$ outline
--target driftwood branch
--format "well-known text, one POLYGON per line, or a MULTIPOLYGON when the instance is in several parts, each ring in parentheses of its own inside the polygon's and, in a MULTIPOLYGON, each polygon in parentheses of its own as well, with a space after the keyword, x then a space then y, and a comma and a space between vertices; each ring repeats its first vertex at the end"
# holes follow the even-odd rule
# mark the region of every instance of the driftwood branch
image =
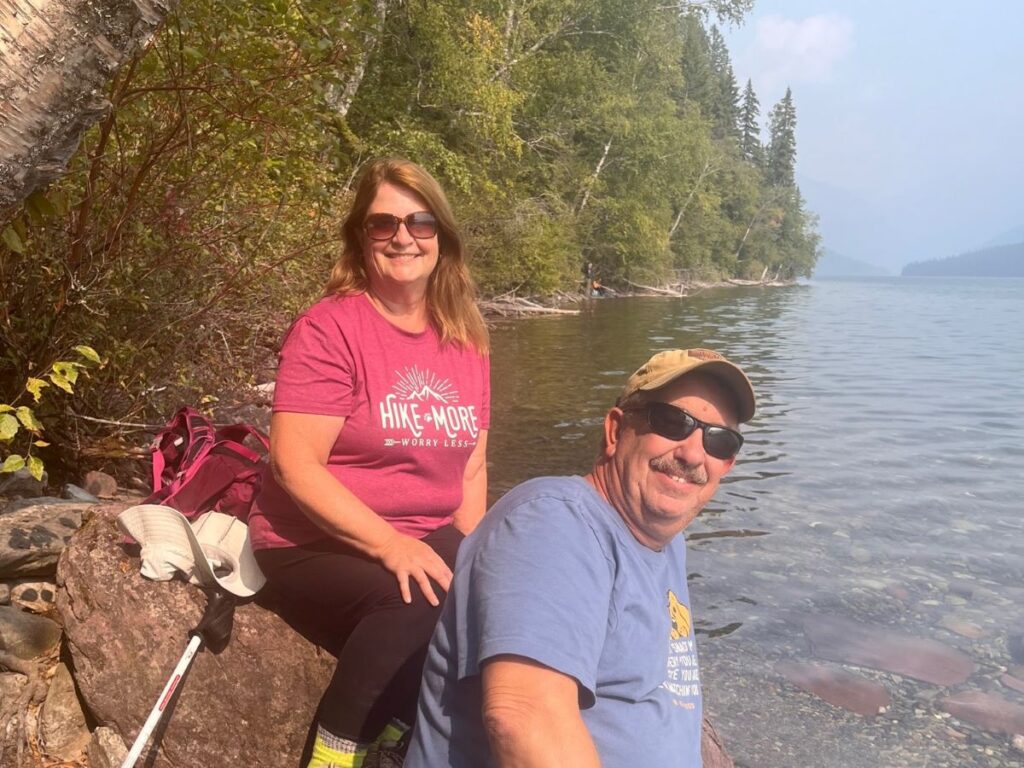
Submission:
POLYGON ((632 287, 648 292, 660 295, 665 295, 675 297, 683 297, 687 296, 681 286, 677 289, 669 287, 658 287, 639 284, 626 279, 625 282, 632 287))
POLYGON ((515 317, 533 315, 574 315, 579 314, 579 310, 548 307, 522 297, 510 296, 506 295, 477 303, 484 316, 515 317))

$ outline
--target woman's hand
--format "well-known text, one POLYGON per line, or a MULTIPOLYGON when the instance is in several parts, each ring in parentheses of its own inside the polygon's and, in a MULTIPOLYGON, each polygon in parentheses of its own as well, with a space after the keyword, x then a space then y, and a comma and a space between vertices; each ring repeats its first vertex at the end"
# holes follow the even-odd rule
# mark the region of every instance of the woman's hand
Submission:
POLYGON ((415 580, 429 603, 436 607, 440 602, 429 579, 434 579, 447 592, 452 579, 452 572, 442 558, 428 545, 418 539, 395 531, 393 536, 386 541, 377 558, 385 568, 396 576, 403 601, 409 605, 412 601, 410 579, 415 580))

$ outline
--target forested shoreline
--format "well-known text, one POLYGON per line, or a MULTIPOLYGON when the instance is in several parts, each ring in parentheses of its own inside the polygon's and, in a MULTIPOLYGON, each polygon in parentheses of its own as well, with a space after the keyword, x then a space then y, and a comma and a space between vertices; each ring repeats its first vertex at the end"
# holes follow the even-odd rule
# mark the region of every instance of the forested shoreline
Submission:
MULTIPOLYGON (((586 263, 605 286, 653 285, 692 280, 789 280, 812 274, 818 248, 814 217, 806 211, 794 178, 796 110, 791 92, 763 114, 752 84, 739 88, 719 24, 741 23, 753 0, 666 4, 649 0, 560 0, 418 3, 377 0, 348 4, 318 0, 260 0, 234 5, 209 0, 183 1, 141 57, 120 69, 106 94, 113 108, 85 137, 63 180, 31 196, 14 218, 0 228, 0 334, 3 344, 0 403, 34 407, 67 456, 115 457, 130 441, 114 424, 156 421, 178 405, 264 381, 280 334, 290 318, 319 294, 336 251, 351 184, 362 162, 381 155, 408 156, 434 172, 449 193, 470 245, 473 272, 483 295, 541 296, 581 290, 586 263), (95 349, 104 362, 72 396, 25 388, 28 378, 52 381, 53 363, 70 359, 81 344, 95 349)), ((16 442, 21 436, 0 443, 0 452, 39 452, 16 442)))

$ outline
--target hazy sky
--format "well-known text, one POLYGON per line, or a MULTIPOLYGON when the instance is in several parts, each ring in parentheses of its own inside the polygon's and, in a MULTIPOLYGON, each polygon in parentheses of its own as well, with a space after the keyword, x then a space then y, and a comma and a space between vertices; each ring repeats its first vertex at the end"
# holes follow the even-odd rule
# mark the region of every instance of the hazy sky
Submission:
POLYGON ((826 247, 862 251, 847 255, 893 265, 914 259, 949 255, 982 246, 1007 230, 1024 227, 1024 3, 1016 0, 962 2, 913 0, 759 0, 741 28, 724 29, 740 88, 751 78, 764 116, 791 85, 797 110, 798 176, 812 207, 818 204, 826 247), (902 241, 896 250, 879 241, 874 253, 855 237, 854 225, 870 228, 883 216, 875 232, 860 235, 902 241))

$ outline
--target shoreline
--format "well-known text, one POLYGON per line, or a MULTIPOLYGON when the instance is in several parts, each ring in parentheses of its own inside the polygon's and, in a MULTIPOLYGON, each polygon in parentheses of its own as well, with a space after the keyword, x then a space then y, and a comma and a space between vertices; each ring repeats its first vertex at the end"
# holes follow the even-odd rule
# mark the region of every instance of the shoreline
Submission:
POLYGON ((560 290, 543 296, 517 296, 514 291, 496 296, 478 299, 477 304, 486 321, 528 317, 542 315, 578 315, 581 310, 570 306, 590 301, 620 298, 652 297, 689 298, 711 289, 746 287, 759 287, 768 288, 793 286, 798 284, 798 280, 784 280, 760 281, 732 278, 724 281, 682 281, 653 286, 643 285, 627 281, 628 289, 620 290, 604 286, 606 293, 601 295, 588 295, 582 292, 572 293, 560 290))

